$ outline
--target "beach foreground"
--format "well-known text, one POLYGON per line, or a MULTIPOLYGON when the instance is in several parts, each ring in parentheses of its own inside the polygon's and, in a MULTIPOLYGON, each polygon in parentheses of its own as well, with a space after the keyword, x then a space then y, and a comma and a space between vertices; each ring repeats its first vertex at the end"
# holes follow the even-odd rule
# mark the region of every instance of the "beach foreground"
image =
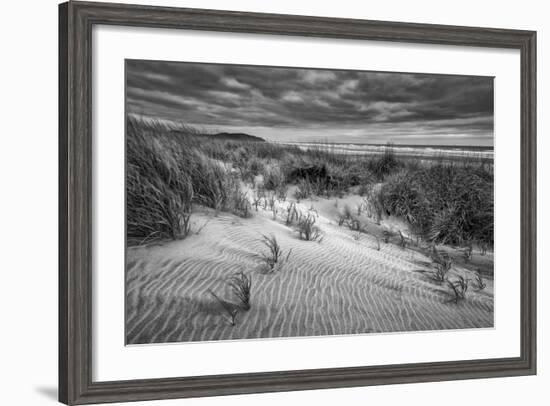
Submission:
POLYGON ((195 208, 191 228, 195 231, 182 240, 169 241, 127 248, 126 318, 127 344, 133 344, 352 334, 493 327, 493 253, 474 250, 466 261, 461 249, 444 246, 429 246, 413 238, 408 232, 406 224, 391 216, 384 216, 378 223, 364 219, 365 226, 360 232, 338 224, 337 216, 359 201, 361 197, 352 194, 339 198, 316 198, 297 201, 290 197, 273 202, 275 208, 259 205, 251 217, 245 218, 204 207, 195 208), (285 225, 285 217, 291 204, 301 213, 314 217, 321 236, 313 242, 300 239, 295 228, 285 225), (249 309, 243 308, 228 282, 232 276, 243 272, 250 283, 249 309), (261 256, 269 251, 264 237, 275 237, 282 251, 280 264, 274 269, 267 268, 261 256), (454 262, 444 281, 437 281, 432 252, 442 252, 454 262), (467 300, 458 300, 448 280, 467 280, 467 300), (479 275, 483 286, 479 286, 479 275))

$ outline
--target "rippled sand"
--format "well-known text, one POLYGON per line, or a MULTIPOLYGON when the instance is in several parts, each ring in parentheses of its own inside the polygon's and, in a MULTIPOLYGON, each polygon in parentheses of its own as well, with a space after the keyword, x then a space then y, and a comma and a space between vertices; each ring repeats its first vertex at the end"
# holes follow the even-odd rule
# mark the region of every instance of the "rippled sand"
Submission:
MULTIPOLYGON (((199 234, 180 240, 147 247, 129 248, 127 254, 127 289, 126 296, 127 340, 128 344, 347 334, 493 327, 493 283, 491 277, 486 278, 487 287, 479 292, 472 281, 465 300, 453 304, 448 286, 438 284, 420 271, 429 269, 430 259, 418 249, 402 248, 395 243, 381 244, 377 250, 376 226, 372 226, 372 233, 359 235, 336 224, 337 202, 322 199, 315 202, 303 202, 300 206, 304 211, 314 207, 318 214, 317 222, 325 235, 321 242, 301 241, 294 230, 286 226, 281 218, 273 219, 271 211, 261 209, 251 218, 245 219, 226 213, 215 214, 207 211, 193 215, 196 229, 206 224, 199 234), (228 301, 237 303, 226 283, 229 276, 242 270, 252 277, 251 310, 238 312, 234 327, 209 290, 228 301), (266 274, 256 254, 267 251, 261 240, 261 234, 274 234, 284 251, 293 250, 288 262, 279 272, 266 274)), ((458 275, 473 279, 474 273, 463 265, 451 270, 451 277, 458 275)), ((279 203, 279 213, 283 213, 287 203, 279 203)), ((482 259, 492 262, 492 254, 482 259)))

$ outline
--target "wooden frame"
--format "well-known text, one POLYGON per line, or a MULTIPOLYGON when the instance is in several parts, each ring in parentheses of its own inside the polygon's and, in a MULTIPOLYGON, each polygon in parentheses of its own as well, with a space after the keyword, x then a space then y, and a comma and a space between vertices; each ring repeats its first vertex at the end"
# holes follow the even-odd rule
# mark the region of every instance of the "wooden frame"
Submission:
POLYGON ((524 375, 536 374, 536 49, 536 32, 526 31, 402 23, 222 11, 79 2, 68 2, 59 6, 59 312, 59 401, 68 404, 73 404, 191 397, 403 383, 524 375), (521 54, 521 336, 521 356, 513 358, 309 370, 162 379, 100 382, 92 382, 91 302, 92 294, 91 265, 91 204, 92 165, 91 100, 91 32, 94 24, 191 29, 202 30, 340 38, 518 49, 521 54))

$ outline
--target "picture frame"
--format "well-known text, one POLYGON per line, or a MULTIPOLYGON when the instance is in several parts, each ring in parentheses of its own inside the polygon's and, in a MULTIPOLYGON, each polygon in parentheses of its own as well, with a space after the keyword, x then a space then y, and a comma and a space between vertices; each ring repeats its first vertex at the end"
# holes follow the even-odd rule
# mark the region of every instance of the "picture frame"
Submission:
POLYGON ((80 404, 194 397, 421 382, 528 375, 536 374, 536 32, 530 31, 421 24, 193 9, 68 1, 59 5, 59 400, 66 404, 80 404), (94 352, 92 341, 92 265, 94 258, 92 247, 92 153, 92 27, 99 25, 160 28, 239 33, 250 35, 267 34, 334 39, 347 39, 405 43, 513 49, 520 51, 521 120, 520 143, 521 166, 520 273, 520 357, 354 367, 313 369, 113 381, 94 381, 92 375, 94 352))

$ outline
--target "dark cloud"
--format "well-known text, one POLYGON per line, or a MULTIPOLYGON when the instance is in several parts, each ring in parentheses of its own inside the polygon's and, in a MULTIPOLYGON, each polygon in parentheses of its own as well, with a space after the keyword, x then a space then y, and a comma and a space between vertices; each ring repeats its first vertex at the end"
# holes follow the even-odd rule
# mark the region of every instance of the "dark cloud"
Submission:
POLYGON ((429 141, 448 140, 450 135, 492 144, 493 118, 493 79, 488 77, 347 71, 168 62, 127 60, 126 64, 127 86, 127 109, 130 114, 180 121, 193 125, 223 129, 257 129, 273 138, 285 139, 292 136, 279 134, 308 134, 308 141, 317 133, 319 139, 335 134, 350 142, 369 142, 376 138, 403 141, 409 133, 413 139, 424 134, 423 142, 429 141))

